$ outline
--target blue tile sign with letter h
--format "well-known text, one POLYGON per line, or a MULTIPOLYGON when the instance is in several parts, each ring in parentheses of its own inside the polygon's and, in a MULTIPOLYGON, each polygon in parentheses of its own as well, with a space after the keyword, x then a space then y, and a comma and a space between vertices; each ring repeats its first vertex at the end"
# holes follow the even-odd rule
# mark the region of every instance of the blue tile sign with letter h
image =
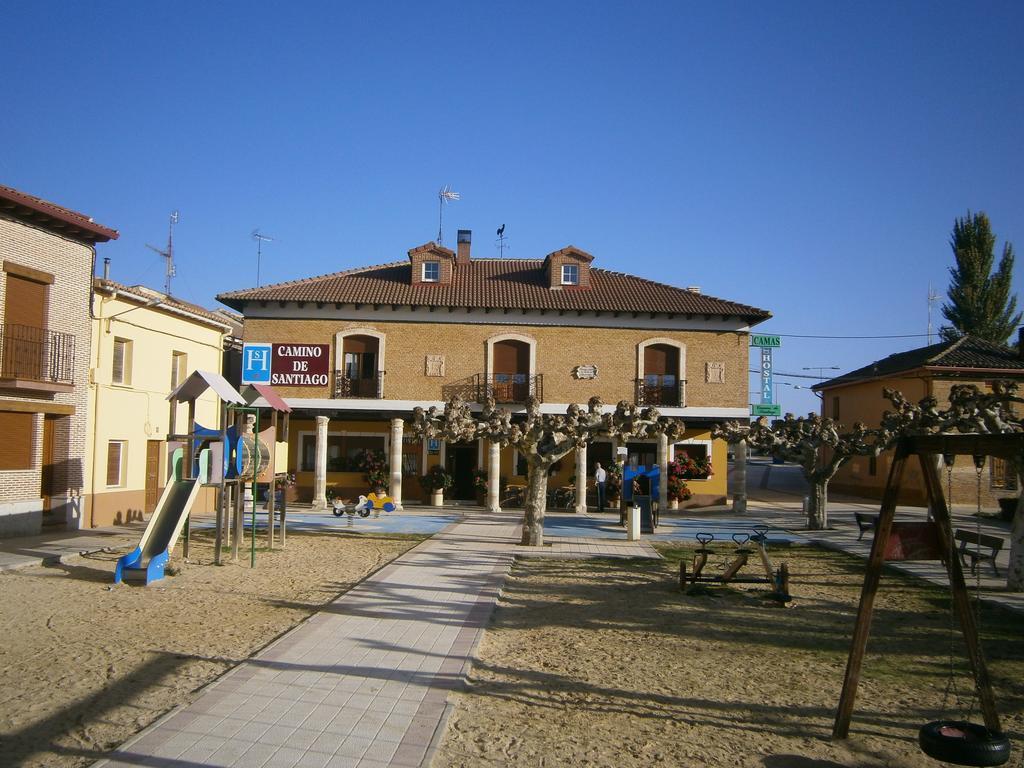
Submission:
POLYGON ((242 375, 241 380, 243 384, 249 384, 258 383, 267 384, 271 383, 272 349, 272 344, 244 344, 242 359, 242 375))

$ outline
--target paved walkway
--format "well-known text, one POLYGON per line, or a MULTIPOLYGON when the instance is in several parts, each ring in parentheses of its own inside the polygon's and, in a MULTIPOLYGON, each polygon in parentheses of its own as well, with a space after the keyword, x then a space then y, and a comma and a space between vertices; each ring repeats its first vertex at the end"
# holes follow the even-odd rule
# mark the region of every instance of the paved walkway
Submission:
POLYGON ((245 766, 249 768, 324 768, 426 765, 446 722, 448 692, 463 682, 473 653, 514 557, 512 550, 519 534, 520 514, 471 515, 396 560, 207 688, 193 704, 169 714, 96 765, 108 768, 135 766, 190 768, 201 766, 245 766))

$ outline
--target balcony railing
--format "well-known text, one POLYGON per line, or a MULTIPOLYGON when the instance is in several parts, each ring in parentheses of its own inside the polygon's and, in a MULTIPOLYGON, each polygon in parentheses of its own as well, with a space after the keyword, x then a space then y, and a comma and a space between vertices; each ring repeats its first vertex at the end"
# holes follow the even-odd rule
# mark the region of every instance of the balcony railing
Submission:
POLYGON ((532 395, 539 401, 543 401, 543 374, 530 375, 526 374, 475 374, 474 381, 477 402, 483 403, 489 395, 498 403, 525 403, 528 397, 532 395))
POLYGON ((333 398, 359 398, 378 399, 382 398, 383 371, 367 378, 351 378, 344 375, 344 371, 336 370, 334 376, 333 398))
POLYGON ((74 384, 75 339, 73 335, 30 326, 4 323, 0 325, 0 379, 12 379, 70 385, 74 384))
POLYGON ((649 375, 641 379, 636 380, 636 405, 653 406, 684 407, 686 402, 686 380, 680 380, 673 376, 649 375))

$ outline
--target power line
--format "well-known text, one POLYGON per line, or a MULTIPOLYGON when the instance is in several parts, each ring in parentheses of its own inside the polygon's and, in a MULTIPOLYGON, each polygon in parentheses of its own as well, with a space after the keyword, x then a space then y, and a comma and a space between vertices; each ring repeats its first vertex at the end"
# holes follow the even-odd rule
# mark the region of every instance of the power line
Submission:
POLYGON ((811 335, 778 333, 774 333, 773 335, 791 338, 824 339, 888 339, 911 338, 925 338, 929 334, 912 334, 890 335, 864 336, 830 335, 811 335))

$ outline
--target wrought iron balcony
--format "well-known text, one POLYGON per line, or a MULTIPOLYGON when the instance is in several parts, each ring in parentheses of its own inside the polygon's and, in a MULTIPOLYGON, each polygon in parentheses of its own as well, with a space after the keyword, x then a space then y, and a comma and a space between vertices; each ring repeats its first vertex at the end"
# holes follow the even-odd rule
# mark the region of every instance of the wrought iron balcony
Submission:
POLYGON ((686 380, 679 380, 675 376, 653 375, 648 375, 643 378, 635 380, 636 388, 636 405, 655 406, 684 407, 686 402, 686 380))
POLYGON ((530 375, 526 374, 475 374, 474 381, 477 402, 484 403, 489 395, 498 403, 525 403, 528 397, 533 396, 539 401, 543 401, 543 374, 530 375))
POLYGON ((5 323, 0 325, 0 380, 23 382, 18 385, 29 389, 31 381, 49 385, 63 385, 69 387, 74 384, 75 337, 71 334, 23 325, 5 323))
POLYGON ((336 370, 334 374, 334 384, 332 397, 337 398, 357 398, 380 399, 383 395, 383 371, 366 378, 351 378, 345 375, 344 371, 336 370))

